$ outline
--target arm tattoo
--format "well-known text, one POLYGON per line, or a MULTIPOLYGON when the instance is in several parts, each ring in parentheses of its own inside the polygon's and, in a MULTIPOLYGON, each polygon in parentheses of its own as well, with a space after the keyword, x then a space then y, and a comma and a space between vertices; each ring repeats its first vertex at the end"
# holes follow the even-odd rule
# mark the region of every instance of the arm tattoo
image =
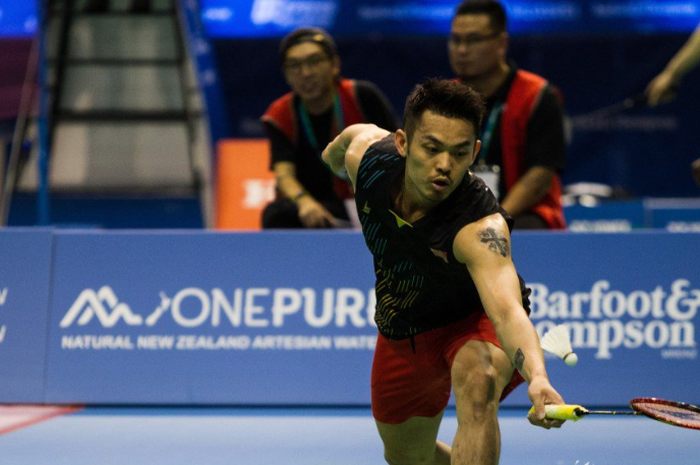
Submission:
POLYGON ((525 358, 525 357, 521 349, 519 348, 516 353, 514 357, 514 361, 515 367, 519 370, 517 371, 522 371, 523 366, 525 358))
POLYGON ((496 232, 495 228, 487 228, 479 233, 478 234, 481 243, 487 244, 488 248, 494 252, 499 254, 504 257, 507 257, 510 253, 508 241, 506 237, 496 232))

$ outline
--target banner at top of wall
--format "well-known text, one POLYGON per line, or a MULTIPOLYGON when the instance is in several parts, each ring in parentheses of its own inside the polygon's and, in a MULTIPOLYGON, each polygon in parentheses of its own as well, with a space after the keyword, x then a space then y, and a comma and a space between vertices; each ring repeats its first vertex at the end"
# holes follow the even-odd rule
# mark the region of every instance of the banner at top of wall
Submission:
POLYGON ((37 2, 31 1, 0 0, 0 37, 25 37, 34 35, 36 33, 38 24, 37 11, 37 2))
MULTIPOLYGON (((297 27, 312 26, 326 28, 333 34, 357 35, 362 34, 417 35, 434 34, 447 35, 457 3, 453 0, 415 0, 411 2, 399 0, 238 0, 202 0, 202 17, 209 34, 214 37, 280 37, 297 27)), ((539 34, 634 33, 691 32, 700 20, 700 3, 696 0, 509 0, 503 0, 509 18, 509 33, 514 34, 539 34)))

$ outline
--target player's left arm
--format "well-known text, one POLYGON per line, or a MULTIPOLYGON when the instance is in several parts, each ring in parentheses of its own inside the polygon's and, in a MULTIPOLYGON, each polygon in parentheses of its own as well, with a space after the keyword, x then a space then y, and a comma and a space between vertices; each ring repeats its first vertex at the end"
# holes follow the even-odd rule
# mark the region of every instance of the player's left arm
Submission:
POLYGON ((501 214, 494 214, 466 226, 457 234, 453 247, 456 258, 466 265, 476 286, 485 310, 495 328, 498 339, 515 368, 519 370, 529 385, 528 394, 533 402, 538 418, 530 420, 539 426, 551 427, 561 424, 544 419, 544 404, 563 404, 563 399, 550 384, 545 368, 544 359, 537 334, 523 306, 519 280, 511 257, 511 237, 505 220, 501 214))
POLYGON ((369 147, 374 143, 389 135, 389 131, 380 128, 373 124, 356 124, 347 127, 332 141, 327 145, 322 154, 323 161, 336 173, 346 172, 355 188, 357 172, 362 158, 369 147))

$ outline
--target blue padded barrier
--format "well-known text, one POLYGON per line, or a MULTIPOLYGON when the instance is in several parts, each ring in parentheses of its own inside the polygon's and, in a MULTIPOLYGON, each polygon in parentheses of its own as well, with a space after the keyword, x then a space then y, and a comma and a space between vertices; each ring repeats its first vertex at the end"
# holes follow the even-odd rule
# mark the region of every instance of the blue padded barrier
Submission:
POLYGON ((45 359, 52 251, 52 234, 50 230, 32 229, 0 229, 0 374, 0 401, 25 402, 41 402, 44 394, 45 359))
MULTIPOLYGON (((6 337, 1 343, 0 402, 18 402, 38 399, 50 403, 304 405, 365 405, 369 403, 369 375, 376 330, 371 320, 374 306, 372 263, 359 232, 286 232, 240 233, 128 231, 117 232, 71 231, 40 232, 8 230, 0 232, 0 294, 8 296, 0 309, 0 326, 6 327, 6 337), (40 251, 36 257, 26 259, 20 250, 40 251)), ((546 357, 550 378, 566 400, 587 405, 624 405, 634 396, 658 396, 696 403, 700 402, 697 337, 700 320, 700 234, 674 234, 661 230, 620 234, 516 233, 513 237, 513 254, 518 269, 532 289, 532 320, 540 334, 559 322, 569 324, 580 362, 572 369, 556 358, 546 357)), ((518 389, 505 404, 527 406, 526 389, 518 389)))

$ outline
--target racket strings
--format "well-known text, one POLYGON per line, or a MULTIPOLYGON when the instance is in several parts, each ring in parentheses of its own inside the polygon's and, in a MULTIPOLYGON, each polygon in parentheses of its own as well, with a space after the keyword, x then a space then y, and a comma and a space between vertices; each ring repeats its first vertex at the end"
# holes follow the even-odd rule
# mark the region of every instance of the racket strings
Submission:
POLYGON ((657 419, 668 423, 685 425, 696 428, 700 428, 700 410, 693 406, 680 404, 664 404, 653 402, 634 402, 632 405, 634 409, 649 415, 657 419))

